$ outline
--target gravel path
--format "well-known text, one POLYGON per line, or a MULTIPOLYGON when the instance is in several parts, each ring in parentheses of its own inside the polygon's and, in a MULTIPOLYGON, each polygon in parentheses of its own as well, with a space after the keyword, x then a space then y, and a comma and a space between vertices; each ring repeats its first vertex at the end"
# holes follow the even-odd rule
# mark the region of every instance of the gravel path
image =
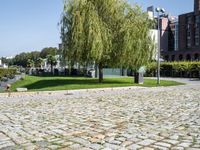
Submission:
POLYGON ((172 87, 147 88, 139 87, 91 90, 48 92, 19 94, 21 93, 11 94, 11 98, 4 94, 0 94, 0 149, 25 149, 29 150, 34 149, 61 149, 69 150, 73 149, 94 150, 102 149, 109 150, 121 149, 126 150, 142 149, 146 150, 157 149, 163 150, 167 149, 182 150, 186 149, 191 150, 200 150, 200 84, 188 84, 188 85, 172 87))

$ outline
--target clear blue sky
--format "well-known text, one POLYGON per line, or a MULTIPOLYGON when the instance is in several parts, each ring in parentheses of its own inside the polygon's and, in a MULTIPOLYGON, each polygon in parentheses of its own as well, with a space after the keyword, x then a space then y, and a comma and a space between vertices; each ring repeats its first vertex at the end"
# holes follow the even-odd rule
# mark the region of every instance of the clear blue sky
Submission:
POLYGON ((154 7, 158 7, 165 8, 166 12, 167 12, 172 15, 177 15, 193 11, 194 1, 195 0, 129 0, 129 2, 135 2, 139 4, 144 8, 142 9, 146 10, 147 7, 153 5, 154 7))
MULTIPOLYGON (((0 56, 13 56, 21 52, 27 51, 40 50, 45 47, 56 47, 60 41, 59 29, 58 24, 62 10, 63 6, 63 0, 0 0, 0 56)), ((164 7, 170 14, 175 15, 192 11, 193 7, 193 0, 182 0, 184 1, 176 0, 127 0, 131 3, 135 2, 141 5, 145 11, 149 5, 164 7)))

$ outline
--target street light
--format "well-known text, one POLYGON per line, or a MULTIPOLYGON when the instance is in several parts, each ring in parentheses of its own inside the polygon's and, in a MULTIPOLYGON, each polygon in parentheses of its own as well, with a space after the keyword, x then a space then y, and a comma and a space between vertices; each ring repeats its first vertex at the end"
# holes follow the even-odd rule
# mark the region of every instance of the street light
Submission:
POLYGON ((157 60, 157 84, 160 85, 160 34, 161 36, 160 31, 160 19, 163 14, 165 13, 165 9, 163 8, 156 8, 157 15, 158 21, 157 20, 158 24, 157 22, 158 26, 158 45, 157 60), (161 12, 161 16, 160 15, 161 12))

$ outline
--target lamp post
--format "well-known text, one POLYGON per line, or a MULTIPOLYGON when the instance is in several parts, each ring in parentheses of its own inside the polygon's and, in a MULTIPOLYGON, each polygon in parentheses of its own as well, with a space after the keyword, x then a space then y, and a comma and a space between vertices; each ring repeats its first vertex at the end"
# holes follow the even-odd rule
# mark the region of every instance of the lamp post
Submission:
POLYGON ((158 22, 157 20, 158 28, 158 45, 157 60, 157 85, 160 85, 160 35, 161 37, 160 30, 160 17, 161 19, 160 13, 163 14, 165 13, 165 10, 162 8, 156 8, 157 16, 158 22))

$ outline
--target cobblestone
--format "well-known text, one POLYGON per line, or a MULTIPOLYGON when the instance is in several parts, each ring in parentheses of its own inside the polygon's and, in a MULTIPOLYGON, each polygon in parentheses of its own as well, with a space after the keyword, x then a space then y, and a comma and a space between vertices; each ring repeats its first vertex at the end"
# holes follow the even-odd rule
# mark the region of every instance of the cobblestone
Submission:
POLYGON ((138 143, 139 145, 146 146, 150 145, 156 142, 156 141, 149 139, 145 139, 147 140, 144 140, 138 143))
POLYGON ((185 148, 190 147, 191 144, 192 146, 192 143, 181 143, 177 146, 184 147, 185 148))
POLYGON ((180 142, 176 140, 172 140, 168 139, 167 140, 163 140, 163 142, 168 143, 174 145, 178 144, 180 142))
POLYGON ((156 145, 169 148, 171 147, 171 144, 160 142, 154 144, 156 145))
POLYGON ((146 88, 137 87, 110 89, 89 90, 71 91, 70 95, 68 91, 13 94, 9 98, 4 94, 0 94, 0 149, 25 149, 29 150, 33 149, 60 149, 73 150, 71 149, 96 150, 102 149, 109 150, 117 149, 126 150, 132 150, 137 149, 146 150, 161 149, 166 150, 170 149, 175 150, 183 149, 192 150, 200 149, 200 97, 200 84, 172 87, 146 88))
POLYGON ((135 150, 140 149, 138 148, 142 148, 142 146, 135 144, 131 144, 133 145, 128 146, 128 149, 135 150))

